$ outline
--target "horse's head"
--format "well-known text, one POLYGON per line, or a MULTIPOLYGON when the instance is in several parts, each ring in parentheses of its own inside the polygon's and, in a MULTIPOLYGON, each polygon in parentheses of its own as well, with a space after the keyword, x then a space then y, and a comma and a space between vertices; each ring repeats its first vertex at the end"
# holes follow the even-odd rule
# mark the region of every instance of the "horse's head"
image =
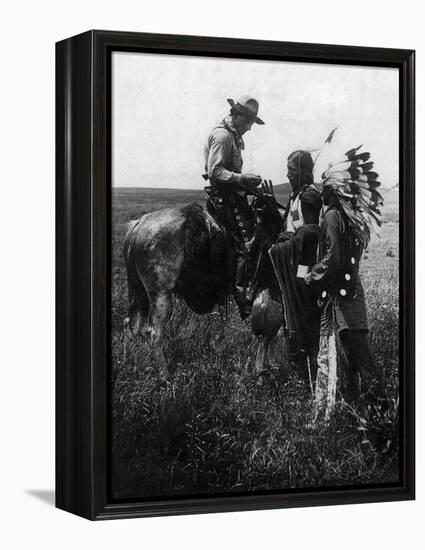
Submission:
POLYGON ((282 215, 284 208, 275 198, 272 182, 264 180, 260 188, 257 189, 252 203, 252 207, 255 213, 256 219, 256 228, 264 233, 266 244, 268 247, 275 243, 278 235, 282 230, 282 226, 283 220, 282 215))

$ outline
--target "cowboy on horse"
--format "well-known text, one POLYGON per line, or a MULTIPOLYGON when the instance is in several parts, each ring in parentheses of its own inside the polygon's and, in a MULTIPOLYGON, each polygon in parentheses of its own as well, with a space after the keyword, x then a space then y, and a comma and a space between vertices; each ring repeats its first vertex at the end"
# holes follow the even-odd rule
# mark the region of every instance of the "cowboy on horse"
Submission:
POLYGON ((233 292, 242 318, 246 318, 250 314, 253 297, 252 286, 252 272, 253 254, 250 254, 255 226, 254 212, 248 201, 247 197, 256 193, 256 189, 263 179, 258 175, 242 172, 242 152, 244 145, 242 137, 255 123, 261 125, 265 124, 258 116, 259 104, 257 100, 249 96, 244 96, 236 102, 232 99, 227 100, 231 107, 230 114, 211 130, 205 145, 205 170, 204 179, 209 180, 210 186, 205 188, 207 195, 207 208, 211 215, 227 230, 231 253, 231 273, 230 280, 234 280, 233 292))

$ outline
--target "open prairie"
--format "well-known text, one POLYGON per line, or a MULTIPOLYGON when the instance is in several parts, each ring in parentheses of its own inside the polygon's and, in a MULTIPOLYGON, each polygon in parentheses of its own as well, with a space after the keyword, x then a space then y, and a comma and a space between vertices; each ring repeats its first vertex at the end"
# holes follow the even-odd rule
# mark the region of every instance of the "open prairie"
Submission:
MULTIPOLYGON (((114 498, 147 497, 173 495, 282 490, 309 487, 390 483, 398 480, 399 249, 398 191, 384 190, 385 219, 380 238, 374 236, 362 259, 361 274, 367 301, 371 342, 376 361, 383 366, 387 388, 386 407, 357 409, 340 402, 330 426, 308 429, 311 406, 310 390, 288 365, 283 338, 279 345, 280 368, 276 371, 273 384, 257 387, 253 369, 256 344, 248 322, 241 322, 232 304, 227 319, 223 320, 218 311, 202 317, 192 313, 183 302, 177 300, 166 326, 165 352, 173 375, 168 386, 161 385, 154 369, 148 342, 138 339, 133 355, 124 362, 122 325, 127 305, 127 288, 122 248, 127 222, 149 211, 172 206, 182 206, 192 201, 203 202, 203 191, 130 188, 114 188, 112 202, 112 283, 111 293, 112 391, 112 490, 114 498)), ((287 187, 277 186, 277 196, 283 203, 287 199, 287 187)))

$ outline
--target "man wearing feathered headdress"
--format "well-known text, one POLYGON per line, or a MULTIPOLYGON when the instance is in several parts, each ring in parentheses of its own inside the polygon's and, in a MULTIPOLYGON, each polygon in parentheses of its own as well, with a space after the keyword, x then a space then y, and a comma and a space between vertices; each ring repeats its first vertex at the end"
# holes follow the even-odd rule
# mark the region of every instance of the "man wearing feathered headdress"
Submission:
POLYGON ((316 382, 315 405, 316 418, 324 414, 325 419, 329 417, 335 401, 336 379, 336 337, 338 333, 346 359, 344 398, 351 400, 358 398, 361 392, 376 396, 380 395, 382 373, 375 362, 368 341, 368 326, 364 293, 359 274, 359 265, 363 250, 368 246, 373 223, 381 224, 380 210, 383 200, 377 189, 380 184, 376 173, 371 171, 374 163, 368 162, 370 153, 358 153, 358 148, 347 151, 345 160, 330 165, 323 175, 323 212, 321 220, 317 262, 305 278, 306 283, 319 290, 321 306, 320 347, 318 357, 318 370, 316 382), (361 388, 357 383, 360 374, 361 388))

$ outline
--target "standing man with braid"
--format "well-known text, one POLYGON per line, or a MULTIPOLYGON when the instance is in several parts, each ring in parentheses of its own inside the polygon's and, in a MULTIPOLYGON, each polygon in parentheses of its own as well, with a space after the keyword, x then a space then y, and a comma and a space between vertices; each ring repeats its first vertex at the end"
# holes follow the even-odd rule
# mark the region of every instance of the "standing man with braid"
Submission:
POLYGON ((290 363, 304 380, 312 385, 315 378, 317 367, 317 356, 319 345, 319 329, 320 317, 316 302, 316 293, 305 284, 302 270, 315 263, 319 229, 318 225, 322 204, 321 196, 314 185, 313 174, 314 163, 310 153, 303 150, 296 150, 289 155, 287 162, 287 176, 292 189, 284 214, 283 231, 278 238, 278 242, 271 250, 272 259, 280 274, 280 282, 285 322, 284 332, 287 340, 287 346, 290 363))
MULTIPOLYGON (((322 204, 321 196, 314 185, 313 174, 314 163, 310 153, 302 150, 297 150, 289 155, 287 162, 287 177, 292 189, 292 192, 289 198, 285 214, 285 231, 288 232, 288 237, 298 229, 304 225, 311 224, 318 224, 320 212, 322 204)), ((281 236, 281 240, 285 240, 283 236, 281 236)))

